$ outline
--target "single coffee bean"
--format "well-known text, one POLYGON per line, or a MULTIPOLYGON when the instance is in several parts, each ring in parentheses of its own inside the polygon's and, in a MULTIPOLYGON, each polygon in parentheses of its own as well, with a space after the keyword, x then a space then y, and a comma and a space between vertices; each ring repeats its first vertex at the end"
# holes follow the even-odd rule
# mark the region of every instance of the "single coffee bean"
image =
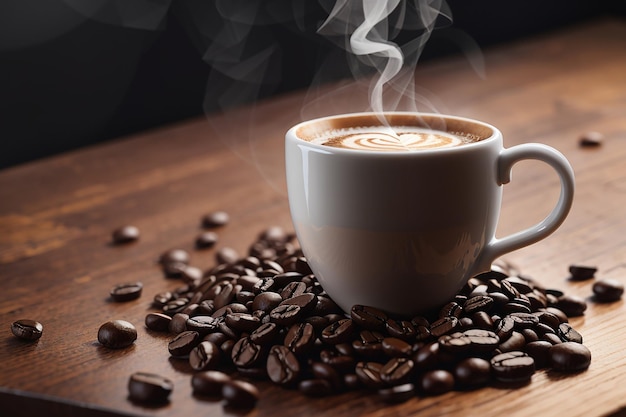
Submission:
POLYGON ((112 240, 114 244, 123 244, 135 241, 139 238, 140 234, 139 229, 136 227, 131 225, 127 225, 115 229, 112 233, 112 240))
POLYGON ((172 292, 168 291, 164 291, 155 295, 153 301, 153 305, 156 307, 162 307, 174 299, 174 295, 172 292))
POLYGON ((438 337, 451 332, 458 326, 459 321, 456 317, 452 316, 448 316, 439 319, 434 322, 430 325, 430 332, 433 336, 438 337))
POLYGON ((334 345, 347 342, 351 339, 355 331, 355 326, 353 320, 349 319, 343 319, 331 324, 325 328, 323 330, 320 337, 323 342, 334 345))
POLYGON ((451 317, 451 316, 459 318, 463 312, 463 307, 459 303, 455 301, 451 301, 442 307, 439 311, 439 318, 447 317, 451 317))
POLYGON ((301 315, 305 315, 312 311, 316 307, 318 296, 312 293, 308 292, 301 295, 294 297, 288 299, 283 301, 278 305, 294 305, 299 307, 301 315))
POLYGON ((563 295, 558 298, 555 307, 561 310, 569 317, 575 317, 583 315, 587 307, 585 300, 581 297, 573 295, 563 295))
POLYGON ((624 292, 624 285, 620 282, 616 280, 612 279, 602 279, 595 282, 592 287, 592 290, 596 301, 601 302, 613 302, 619 300, 622 296, 624 292))
POLYGON ((535 372, 535 368, 534 359, 525 353, 520 351, 511 351, 509 352, 501 353, 491 358, 490 362, 492 367, 493 374, 497 380, 504 382, 521 382, 529 380, 535 372))
POLYGON ((191 331, 195 331, 202 335, 205 335, 212 332, 218 330, 221 323, 225 320, 221 318, 216 318, 212 316, 198 315, 193 317, 189 317, 186 321, 186 329, 191 331))
POLYGON ((506 316, 513 320, 515 329, 520 329, 529 328, 533 327, 539 323, 539 318, 535 315, 531 313, 519 312, 514 312, 506 316))
POLYGON ((222 387, 222 396, 225 402, 225 406, 240 409, 246 409, 253 408, 256 404, 260 395, 258 389, 252 384, 248 382, 240 380, 234 380, 232 379, 225 382, 222 387))
POLYGON ((568 323, 561 323, 558 328, 557 335, 565 342, 570 342, 583 343, 583 338, 581 334, 576 330, 568 323))
MULTIPOLYGON (((201 283, 204 276, 204 272, 200 268, 192 266, 187 265, 182 271, 181 275, 181 279, 187 284, 197 287, 201 283)), ((200 293, 198 296, 202 295, 200 293)))
POLYGON ((255 343, 255 344, 264 346, 271 345, 277 338, 280 332, 280 328, 277 324, 272 322, 261 324, 261 325, 251 333, 249 337, 251 342, 255 343))
POLYGON ((483 311, 478 311, 472 314, 471 320, 474 327, 481 329, 488 330, 492 330, 494 326, 494 323, 491 317, 487 312, 483 311))
POLYGON ((356 363, 356 359, 352 355, 348 355, 340 353, 335 350, 325 349, 320 352, 320 358, 322 362, 331 366, 339 372, 344 373, 354 372, 355 367, 356 363))
POLYGON ((173 315, 169 325, 169 332, 174 334, 178 334, 183 332, 187 330, 187 320, 189 319, 189 315, 185 313, 177 313, 173 315))
POLYGON ((117 302, 121 302, 130 301, 138 298, 141 296, 143 285, 141 282, 135 282, 133 283, 125 283, 116 285, 111 289, 110 294, 112 300, 117 302))
POLYGON ((521 277, 517 276, 510 276, 504 279, 519 291, 521 294, 525 294, 529 293, 533 291, 534 287, 530 281, 521 277))
POLYGON ((299 362, 294 353, 285 346, 281 345, 275 345, 270 349, 267 360, 266 366, 267 374, 274 383, 281 385, 290 385, 296 382, 300 375, 301 371, 299 362))
POLYGON ((430 396, 440 395, 453 390, 455 382, 453 374, 448 371, 440 369, 427 371, 420 375, 417 380, 417 386, 420 391, 426 395, 432 395, 430 396))
POLYGON ((207 231, 200 234, 196 237, 195 244, 196 248, 200 249, 204 249, 213 247, 218 241, 218 237, 217 233, 211 231, 207 231))
POLYGON ((418 336, 418 331, 415 326, 411 321, 405 320, 398 320, 388 319, 385 324, 387 333, 391 336, 407 341, 415 340, 418 336))
POLYGON ((215 211, 202 216, 202 227, 209 229, 226 225, 230 221, 230 217, 227 212, 223 211, 215 211))
POLYGON ((560 344, 554 345, 549 349, 549 361, 551 368, 558 371, 573 372, 581 371, 586 369, 589 367, 591 360, 591 352, 587 347, 579 343, 573 342, 565 342, 560 344))
POLYGON ((356 305, 351 308, 350 314, 353 321, 362 328, 381 331, 385 329, 387 317, 386 313, 378 309, 372 307, 360 305, 356 305))
POLYGON ((242 337, 232 346, 231 357, 233 364, 240 368, 249 368, 253 367, 259 363, 262 357, 262 347, 254 343, 247 337, 242 337))
POLYGON ((478 295, 480 296, 475 296, 468 299, 463 306, 463 310, 469 315, 474 313, 480 311, 488 312, 494 304, 494 300, 490 296, 486 295, 478 295))
POLYGON ((223 385, 231 380, 230 376, 220 371, 212 370, 209 371, 199 372, 192 374, 191 382, 193 393, 197 395, 216 397, 221 395, 223 385))
POLYGON ((326 363, 322 362, 315 361, 310 364, 310 368, 312 372, 314 377, 322 379, 329 381, 333 389, 338 390, 343 389, 343 378, 335 368, 326 363))
POLYGON ((462 332, 457 332, 447 335, 442 336, 437 340, 442 350, 452 353, 458 354, 491 352, 499 345, 500 339, 495 333, 487 330, 477 329, 469 329, 462 332))
POLYGON ((415 364, 411 359, 405 358, 393 358, 381 367, 380 372, 380 377, 382 381, 389 385, 397 385, 408 382, 414 371, 415 364))
POLYGON ((524 349, 526 353, 534 359, 536 368, 539 369, 543 369, 549 365, 549 349, 553 346, 549 341, 539 340, 527 343, 524 349))
POLYGON ((11 326, 11 330, 14 336, 20 339, 30 341, 38 340, 42 336, 43 330, 43 325, 37 321, 26 319, 22 319, 14 322, 11 326))
POLYGON ((517 351, 522 350, 526 343, 526 339, 521 333, 517 331, 513 331, 508 339, 498 345, 497 349, 498 348, 500 352, 506 352, 517 351))
POLYGON ((590 279, 594 277, 597 271, 596 267, 577 265, 572 265, 568 268, 571 275, 571 279, 575 281, 579 281, 586 280, 590 279))
POLYGON ((154 373, 136 372, 130 376, 128 384, 129 398, 133 401, 145 403, 151 403, 155 404, 166 403, 174 387, 173 382, 166 378, 154 373))
POLYGON ((186 265, 190 262, 190 256, 188 252, 184 250, 180 249, 171 249, 161 254, 159 261, 162 265, 180 263, 186 265))
POLYGON ((454 377, 456 382, 461 388, 470 389, 485 385, 491 380, 491 364, 486 359, 475 357, 471 357, 462 360, 454 367, 454 377))
POLYGON ((295 323, 299 320, 302 315, 302 311, 298 305, 288 304, 283 304, 276 307, 269 312, 270 320, 280 325, 287 326, 291 325, 295 323))
POLYGON ((398 338, 388 337, 383 339, 381 343, 383 351, 390 357, 408 357, 412 352, 412 345, 403 340, 398 338))
POLYGON ((168 332, 170 324, 173 319, 169 316, 161 313, 156 313, 148 313, 145 318, 145 324, 148 329, 159 332, 168 332))
POLYGON ((306 354, 311 350, 317 338, 313 327, 314 326, 308 323, 296 323, 291 326, 285 335, 284 344, 287 347, 293 352, 298 355, 306 354))
POLYGON ((220 351, 218 347, 215 343, 208 341, 203 341, 193 348, 189 354, 189 363, 192 369, 198 371, 202 371, 216 368, 220 360, 220 351))
POLYGON ((268 313, 279 305, 283 300, 280 294, 275 292, 269 291, 259 293, 254 299, 252 306, 252 310, 256 311, 259 310, 268 313))
POLYGON ((261 324, 261 320, 257 317, 251 314, 247 313, 232 313, 225 316, 225 324, 232 329, 239 332, 246 332, 250 333, 257 329, 261 324))
POLYGON ((604 139, 604 135, 602 133, 594 131, 590 131, 585 133, 580 136, 579 141, 579 146, 585 148, 592 148, 601 146, 604 139))
POLYGON ((185 357, 200 343, 201 339, 200 334, 195 331, 188 330, 181 333, 174 337, 168 344, 168 350, 171 356, 178 357, 185 357))
POLYGON ((333 392, 332 384, 327 380, 320 378, 314 378, 312 379, 306 379, 299 382, 298 387, 299 391, 305 395, 312 397, 321 397, 329 395, 333 392))
POLYGON ((397 385, 390 387, 378 389, 378 394, 382 400, 388 403, 399 403, 407 401, 415 396, 415 388, 414 384, 410 383, 404 383, 406 384, 397 385))
POLYGON ((382 387, 384 383, 381 377, 381 370, 383 366, 381 363, 373 362, 358 362, 355 368, 355 372, 360 381, 366 386, 372 388, 377 388, 382 387))
POLYGON ((98 329, 98 341, 107 348, 116 349, 124 348, 132 345, 137 338, 137 331, 134 325, 124 320, 114 320, 105 323, 98 329))
POLYGON ((219 264, 227 264, 231 265, 236 263, 239 258, 239 254, 235 249, 228 247, 222 247, 217 251, 216 255, 216 259, 219 264))

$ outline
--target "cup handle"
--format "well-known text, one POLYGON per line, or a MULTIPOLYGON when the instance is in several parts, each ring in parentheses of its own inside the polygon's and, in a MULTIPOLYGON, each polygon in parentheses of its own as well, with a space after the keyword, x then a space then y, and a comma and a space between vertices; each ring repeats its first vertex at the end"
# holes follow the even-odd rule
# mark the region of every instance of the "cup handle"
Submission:
POLYGON ((537 160, 547 163, 556 171, 560 179, 561 187, 560 196, 556 205, 546 218, 537 224, 526 229, 500 239, 495 237, 486 245, 481 254, 475 274, 489 270, 493 261, 504 254, 532 244, 546 237, 552 233, 563 223, 571 208, 573 200, 575 185, 573 169, 567 159, 557 150, 546 145, 534 143, 526 143, 502 150, 498 158, 497 171, 497 180, 499 185, 508 184, 511 179, 511 172, 513 165, 522 160, 537 160))

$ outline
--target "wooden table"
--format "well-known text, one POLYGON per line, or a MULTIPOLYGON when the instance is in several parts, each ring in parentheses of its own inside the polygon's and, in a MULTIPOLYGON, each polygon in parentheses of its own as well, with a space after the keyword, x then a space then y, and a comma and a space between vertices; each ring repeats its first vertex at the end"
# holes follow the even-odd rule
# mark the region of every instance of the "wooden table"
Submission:
MULTIPOLYGON (((261 231, 272 224, 292 230, 284 189, 282 144, 284 131, 298 120, 325 113, 365 110, 366 92, 362 85, 339 84, 325 87, 326 100, 314 102, 306 91, 275 98, 249 108, 192 121, 0 171, 0 278, 0 412, 1 416, 62 415, 217 416, 227 414, 220 403, 196 400, 191 394, 190 373, 170 358, 166 346, 169 337, 149 333, 142 324, 154 293, 180 286, 180 282, 164 278, 156 260, 165 249, 182 248, 191 252, 193 265, 206 269, 215 265, 215 251, 220 247, 231 247, 243 254, 261 231), (148 370, 169 376, 176 385, 169 404, 163 407, 140 407, 127 400, 127 381, 131 371, 148 370), (118 317, 136 323, 139 335, 133 348, 111 351, 98 345, 97 328, 104 322, 118 317), (217 248, 203 251, 193 249, 202 214, 223 209, 231 215, 231 223, 218 231, 220 238, 217 248), (45 325, 44 335, 37 343, 22 343, 9 332, 10 323, 21 318, 35 318, 45 325), (139 280, 145 284, 143 297, 128 303, 110 303, 107 292, 116 283, 139 280), (132 223, 141 229, 141 239, 132 245, 112 246, 109 237, 114 228, 132 223)), ((591 282, 568 281, 570 263, 598 266, 597 277, 626 281, 626 21, 606 20, 484 51, 484 79, 474 71, 475 58, 455 57, 425 63, 417 68, 417 83, 440 112, 478 118, 498 126, 504 133, 506 146, 535 140, 558 148, 571 161, 577 176, 577 191, 572 212, 560 230, 545 240, 506 257, 539 283, 584 297, 591 296, 591 282), (606 135, 601 147, 581 149, 578 136, 592 130, 606 135)), ((545 371, 536 372, 531 383, 518 389, 486 388, 470 392, 452 392, 438 397, 416 398, 400 405, 386 405, 373 396, 355 392, 317 400, 260 382, 262 397, 252 416, 418 415, 543 416, 551 415, 598 416, 626 410, 625 303, 598 304, 591 301, 584 316, 571 320, 594 355, 588 371, 565 377, 545 371)), ((503 235, 540 220, 557 200, 558 180, 550 170, 529 162, 516 166, 513 182, 506 186, 499 235, 503 235)))

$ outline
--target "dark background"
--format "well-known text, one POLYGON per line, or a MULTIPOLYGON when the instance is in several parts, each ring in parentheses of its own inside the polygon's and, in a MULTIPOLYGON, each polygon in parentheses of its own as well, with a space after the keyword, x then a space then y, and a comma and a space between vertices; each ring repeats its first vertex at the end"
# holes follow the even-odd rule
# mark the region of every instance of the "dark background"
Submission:
MULTIPOLYGON (((4 0, 0 5, 0 169, 64 151, 176 122, 233 105, 308 86, 316 73, 319 61, 338 49, 335 45, 315 33, 315 28, 326 18, 326 11, 314 0, 307 1, 299 21, 266 21, 250 33, 259 46, 273 45, 272 59, 261 80, 235 81, 223 71, 216 71, 210 59, 203 60, 203 53, 211 42, 201 31, 219 28, 217 13, 206 8, 213 6, 214 0, 175 0, 168 6, 166 16, 158 27, 138 28, 105 19, 86 19, 59 0, 38 0, 30 3, 19 0, 4 0), (20 43, 10 31, 18 28, 21 33, 37 34, 48 15, 52 18, 61 16, 74 26, 53 38, 20 43), (212 16, 204 29, 190 24, 196 12, 212 16), (222 100, 225 91, 237 91, 240 84, 247 93, 227 103, 222 100)), ((626 1, 540 0, 511 1, 493 0, 449 0, 447 4, 452 12, 453 22, 435 31, 421 57, 420 62, 447 54, 458 53, 459 49, 453 40, 460 33, 484 47, 606 16, 626 17, 626 1)), ((336 70, 328 79, 349 75, 345 62, 338 61, 336 70)), ((163 7, 171 0, 143 0, 163 7)))

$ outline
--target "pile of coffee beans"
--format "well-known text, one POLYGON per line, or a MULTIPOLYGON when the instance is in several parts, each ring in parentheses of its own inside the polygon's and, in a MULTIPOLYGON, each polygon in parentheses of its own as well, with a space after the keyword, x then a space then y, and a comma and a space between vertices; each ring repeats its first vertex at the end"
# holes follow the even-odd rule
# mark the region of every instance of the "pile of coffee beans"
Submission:
POLYGON ((569 317, 583 315, 587 306, 585 300, 554 289, 547 289, 506 265, 494 265, 492 270, 472 278, 454 299, 437 311, 414 317, 396 317, 372 307, 355 305, 347 315, 335 304, 317 281, 293 237, 279 228, 270 228, 259 235, 245 257, 236 257, 232 251, 222 250, 217 253, 218 265, 200 276, 196 273, 187 274, 188 258, 179 252, 175 257, 170 251, 160 258, 165 271, 174 270, 186 283, 174 291, 156 294, 153 303, 158 310, 147 314, 145 324, 151 330, 172 333, 168 348, 171 357, 187 361, 193 370, 192 385, 196 395, 220 396, 230 405, 239 403, 247 407, 255 406, 258 393, 247 381, 267 380, 286 388, 294 388, 309 396, 331 395, 349 390, 375 391, 384 401, 399 402, 415 396, 437 395, 453 390, 475 389, 487 385, 528 383, 537 369, 546 368, 565 373, 582 371, 590 365, 591 353, 583 344, 582 335, 569 324, 569 317))

